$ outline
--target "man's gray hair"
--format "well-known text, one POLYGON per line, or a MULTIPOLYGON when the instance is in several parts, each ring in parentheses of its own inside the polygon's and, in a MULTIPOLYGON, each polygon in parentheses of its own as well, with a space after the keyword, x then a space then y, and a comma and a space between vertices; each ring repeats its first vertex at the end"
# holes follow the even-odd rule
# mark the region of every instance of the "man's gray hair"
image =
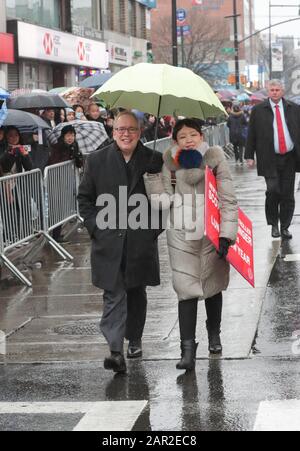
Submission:
POLYGON ((284 89, 284 82, 282 80, 278 79, 273 79, 268 82, 268 88, 272 86, 279 86, 284 89))
POLYGON ((132 118, 136 121, 137 124, 139 129, 141 128, 141 124, 138 118, 132 111, 128 110, 121 111, 123 112, 118 113, 114 120, 115 125, 121 117, 128 116, 132 118))

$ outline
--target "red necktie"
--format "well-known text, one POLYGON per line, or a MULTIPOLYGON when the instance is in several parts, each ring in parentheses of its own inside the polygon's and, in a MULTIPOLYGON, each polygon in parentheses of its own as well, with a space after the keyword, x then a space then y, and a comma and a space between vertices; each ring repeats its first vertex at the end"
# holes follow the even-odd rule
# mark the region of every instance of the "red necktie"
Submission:
POLYGON ((287 153, 287 147, 284 132, 283 124, 281 115, 279 107, 279 105, 276 105, 276 117, 278 133, 279 143, 279 150, 281 155, 283 155, 287 153))

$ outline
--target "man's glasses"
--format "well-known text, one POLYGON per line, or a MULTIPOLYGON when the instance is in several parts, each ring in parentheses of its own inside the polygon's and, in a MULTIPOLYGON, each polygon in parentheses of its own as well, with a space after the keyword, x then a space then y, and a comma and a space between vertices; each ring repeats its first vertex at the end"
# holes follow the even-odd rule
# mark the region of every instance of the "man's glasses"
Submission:
POLYGON ((127 132, 132 135, 137 133, 139 130, 138 128, 134 127, 117 127, 119 128, 115 128, 115 132, 116 131, 121 135, 126 133, 127 132))

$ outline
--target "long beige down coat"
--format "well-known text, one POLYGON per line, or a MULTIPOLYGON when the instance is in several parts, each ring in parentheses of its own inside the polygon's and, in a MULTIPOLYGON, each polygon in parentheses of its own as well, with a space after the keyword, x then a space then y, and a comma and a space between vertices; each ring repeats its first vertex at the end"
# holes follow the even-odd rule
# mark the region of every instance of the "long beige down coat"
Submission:
POLYGON ((204 235, 204 212, 205 170, 206 166, 212 169, 216 177, 221 213, 220 237, 228 238, 233 244, 236 240, 238 227, 238 207, 233 185, 232 177, 222 148, 217 146, 209 148, 207 144, 203 143, 200 149, 203 156, 203 160, 200 168, 187 170, 178 167, 174 159, 177 148, 171 148, 165 153, 163 170, 161 174, 148 174, 144 176, 147 194, 150 198, 153 208, 165 210, 169 208, 170 212, 167 234, 167 238, 174 289, 178 296, 179 301, 197 298, 201 300, 209 298, 227 289, 229 282, 229 264, 218 256, 214 247, 204 235), (176 182, 175 193, 171 182, 172 176, 172 171, 176 173, 176 182), (181 216, 184 220, 178 221, 181 216))

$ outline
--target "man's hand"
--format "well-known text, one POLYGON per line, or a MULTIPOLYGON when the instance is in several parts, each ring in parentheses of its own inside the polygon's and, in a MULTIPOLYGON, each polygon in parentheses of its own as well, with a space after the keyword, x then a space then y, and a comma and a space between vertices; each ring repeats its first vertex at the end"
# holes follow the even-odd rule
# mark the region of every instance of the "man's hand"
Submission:
POLYGON ((252 169, 253 167, 254 169, 255 164, 255 160, 249 159, 247 160, 246 160, 248 168, 252 169))

